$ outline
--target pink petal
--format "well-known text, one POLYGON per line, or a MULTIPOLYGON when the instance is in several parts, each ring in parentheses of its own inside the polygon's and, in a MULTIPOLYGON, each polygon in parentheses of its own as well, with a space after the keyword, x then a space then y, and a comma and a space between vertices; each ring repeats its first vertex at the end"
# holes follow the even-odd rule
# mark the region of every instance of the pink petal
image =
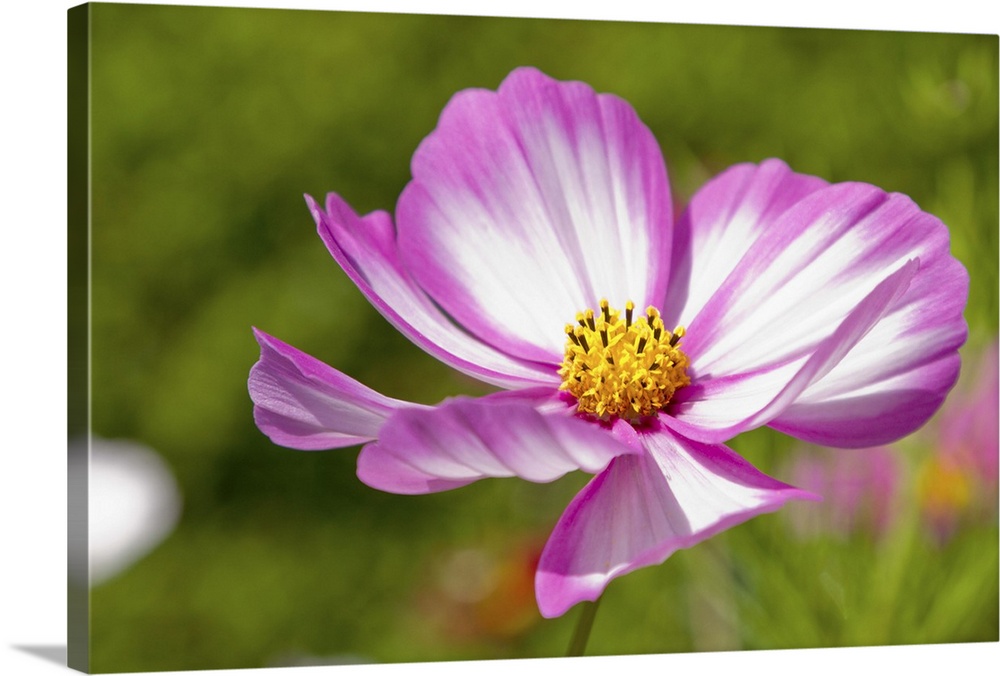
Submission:
POLYGON ((676 225, 668 300, 661 312, 674 324, 688 325, 733 270, 753 243, 775 223, 776 219, 790 207, 812 192, 827 185, 823 179, 792 172, 784 162, 770 158, 759 165, 747 164, 734 165, 713 178, 697 191, 676 225))
POLYGON ((628 104, 613 95, 598 95, 582 82, 558 82, 533 69, 515 69, 496 92, 470 89, 457 94, 446 107, 435 130, 419 147, 412 161, 413 180, 405 189, 398 204, 397 221, 404 262, 422 287, 463 326, 512 355, 542 362, 560 362, 566 340, 562 329, 580 310, 594 306, 604 296, 620 308, 630 298, 640 306, 663 298, 670 253, 671 207, 666 171, 656 140, 628 104))
POLYGON ((384 397, 314 358, 261 331, 253 329, 261 349, 260 360, 251 368, 248 387, 254 406, 254 418, 258 428, 276 444, 302 450, 328 449, 355 445, 375 439, 383 423, 396 410, 407 407, 422 408, 418 405, 384 397))
POLYGON ((635 452, 599 425, 570 415, 570 408, 564 405, 561 413, 542 414, 529 398, 522 400, 506 394, 498 397, 488 396, 480 399, 458 398, 448 400, 431 409, 398 411, 381 430, 378 441, 365 447, 358 458, 358 477, 369 486, 390 492, 408 494, 435 492, 458 487, 486 477, 518 477, 535 482, 550 482, 577 468, 594 474, 603 469, 614 456, 635 452))
POLYGON ((360 218, 339 196, 331 193, 327 197, 326 212, 310 197, 306 198, 322 239, 335 259, 368 299, 384 317, 413 342, 445 363, 473 377, 501 387, 518 387, 558 382, 554 366, 526 362, 499 351, 493 346, 474 337, 450 320, 427 296, 403 267, 395 230, 388 214, 379 211, 360 218))
POLYGON ((802 392, 829 372, 885 314, 888 307, 904 293, 917 271, 917 261, 909 261, 884 280, 859 302, 828 337, 803 356, 777 365, 772 369, 760 369, 732 378, 705 378, 679 392, 669 416, 663 416, 664 423, 685 436, 709 443, 722 442, 745 430, 753 429, 769 422, 795 402, 802 392))
POLYGON ((968 294, 968 274, 962 265, 949 254, 947 229, 935 217, 918 212, 906 226, 913 236, 924 236, 925 247, 920 253, 920 270, 907 290, 889 309, 885 316, 830 373, 807 388, 790 407, 770 424, 775 428, 802 439, 829 446, 864 447, 888 443, 914 432, 936 412, 958 376, 960 361, 957 350, 966 341, 967 327, 962 315, 968 294))
POLYGON ((908 371, 879 379, 876 374, 854 376, 840 382, 840 393, 835 390, 836 382, 831 377, 829 389, 823 381, 818 383, 768 424, 773 428, 800 439, 825 446, 848 448, 861 448, 886 444, 899 439, 917 430, 939 409, 959 373, 960 357, 956 352, 924 365, 913 365, 908 371))
MULTIPOLYGON (((837 347, 806 383, 800 376, 793 390, 786 389, 814 353, 827 346, 838 331, 862 347, 871 335, 898 335, 892 327, 900 316, 920 315, 923 322, 942 305, 926 293, 940 279, 938 262, 947 234, 936 220, 921 212, 908 198, 862 184, 837 184, 814 191, 790 207, 757 240, 689 325, 684 347, 691 360, 690 376, 698 386, 679 391, 677 417, 688 424, 721 430, 730 428, 740 421, 767 422, 758 412, 768 407, 767 419, 777 418, 784 412, 771 405, 780 391, 798 390, 797 397, 831 375, 840 360, 850 359, 846 344, 837 347), (906 293, 893 292, 882 318, 856 309, 876 296, 886 297, 879 287, 915 260, 920 263, 906 293), (868 324, 861 333, 848 327, 868 324), (722 407, 726 398, 733 406, 722 407)), ((955 341, 955 312, 948 310, 942 339, 920 333, 931 341, 930 362, 942 357, 955 341)), ((685 431, 704 441, 720 441, 727 437, 685 431)), ((845 382, 848 388, 866 384, 852 371, 845 382)), ((780 400, 785 409, 795 401, 784 395, 780 400)), ((910 359, 908 369, 918 368, 920 359, 910 359)), ((947 390, 948 383, 935 383, 937 390, 947 390)))
POLYGON ((727 447, 695 443, 661 429, 640 434, 646 453, 618 457, 574 498, 559 520, 541 556, 536 577, 536 594, 542 616, 556 618, 578 602, 597 599, 611 580, 639 568, 661 563, 677 550, 688 547, 759 514, 774 511, 791 499, 819 499, 813 494, 792 487, 764 475, 727 447))

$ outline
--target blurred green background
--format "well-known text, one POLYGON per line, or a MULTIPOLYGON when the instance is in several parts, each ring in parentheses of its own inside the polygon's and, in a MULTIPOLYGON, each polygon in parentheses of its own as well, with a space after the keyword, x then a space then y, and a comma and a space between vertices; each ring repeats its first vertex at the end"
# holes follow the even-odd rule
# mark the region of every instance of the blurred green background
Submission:
MULTIPOLYGON (((628 100, 660 141, 680 202, 728 164, 780 156, 795 169, 833 181, 860 180, 906 194, 950 225, 953 251, 971 273, 968 358, 974 358, 997 336, 998 37, 955 35, 161 6, 92 4, 92 431, 103 437, 139 440, 159 452, 174 471, 185 500, 180 524, 165 542, 126 572, 92 589, 92 669, 100 672, 370 662, 555 656, 565 652, 580 608, 549 622, 538 617, 530 588, 534 558, 562 509, 588 477, 576 474, 542 487, 517 480, 488 480, 446 494, 399 497, 367 489, 354 476, 356 449, 309 453, 275 447, 254 427, 245 378, 258 353, 250 328, 255 325, 391 396, 432 404, 451 394, 488 391, 423 354, 382 320, 334 263, 317 236, 302 196, 337 191, 360 212, 391 208, 409 176, 409 159, 453 92, 472 86, 495 88, 516 65, 533 65, 559 79, 578 79, 628 100)), ((862 519, 847 528, 799 527, 827 507, 801 504, 752 521, 610 585, 596 620, 588 654, 998 640, 996 484, 957 492, 952 527, 943 534, 926 519, 928 492, 918 478, 941 444, 931 429, 897 446, 895 515, 885 528, 862 519)), ((789 481, 796 456, 817 452, 764 429, 732 443, 765 472, 789 481)), ((996 411, 987 415, 995 451, 996 411)))

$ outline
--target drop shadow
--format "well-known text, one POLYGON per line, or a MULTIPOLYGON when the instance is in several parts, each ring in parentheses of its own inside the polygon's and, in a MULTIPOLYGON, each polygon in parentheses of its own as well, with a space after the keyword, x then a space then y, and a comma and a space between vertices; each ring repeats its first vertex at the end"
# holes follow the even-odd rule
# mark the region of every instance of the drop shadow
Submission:
POLYGON ((68 649, 66 645, 12 645, 11 647, 50 662, 63 666, 67 666, 67 661, 68 649))

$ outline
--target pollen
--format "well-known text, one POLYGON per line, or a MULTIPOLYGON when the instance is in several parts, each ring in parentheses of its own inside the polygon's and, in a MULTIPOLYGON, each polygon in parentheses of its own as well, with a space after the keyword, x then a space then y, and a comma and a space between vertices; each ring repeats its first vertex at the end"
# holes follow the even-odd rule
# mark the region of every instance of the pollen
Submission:
POLYGON ((685 332, 683 326, 667 332, 657 309, 651 306, 636 318, 632 301, 626 302, 624 317, 605 300, 600 301, 599 313, 589 309, 576 315, 576 324, 566 325, 567 340, 564 358, 559 373, 563 380, 560 389, 569 392, 578 400, 578 411, 606 419, 617 417, 634 422, 651 415, 665 407, 678 389, 691 383, 686 371, 689 361, 680 344, 685 332))

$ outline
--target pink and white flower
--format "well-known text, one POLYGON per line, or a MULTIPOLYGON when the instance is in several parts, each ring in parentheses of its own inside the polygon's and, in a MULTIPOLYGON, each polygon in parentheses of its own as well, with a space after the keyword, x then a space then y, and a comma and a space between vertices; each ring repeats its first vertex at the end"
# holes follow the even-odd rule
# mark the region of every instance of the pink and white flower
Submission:
POLYGON ((733 166, 707 183, 675 221, 666 168, 656 139, 625 101, 577 82, 558 82, 532 68, 512 72, 496 91, 473 89, 456 93, 412 159, 412 179, 399 198, 394 219, 382 210, 360 217, 335 193, 322 205, 307 197, 321 237, 336 261, 383 316, 417 345, 462 372, 503 389, 481 398, 456 397, 431 407, 385 397, 275 338, 256 330, 262 353, 248 380, 257 426, 277 444, 306 451, 365 444, 358 458, 358 477, 369 486, 406 495, 447 490, 487 477, 511 477, 547 483, 575 469, 595 474, 559 518, 538 563, 535 594, 543 616, 556 617, 580 601, 597 599, 611 580, 792 500, 817 497, 764 475, 723 443, 743 431, 766 425, 812 443, 844 447, 879 446, 915 431, 939 407, 958 374, 968 282, 966 270, 950 255, 947 228, 908 199, 862 183, 833 184, 794 172, 779 160, 733 166))

